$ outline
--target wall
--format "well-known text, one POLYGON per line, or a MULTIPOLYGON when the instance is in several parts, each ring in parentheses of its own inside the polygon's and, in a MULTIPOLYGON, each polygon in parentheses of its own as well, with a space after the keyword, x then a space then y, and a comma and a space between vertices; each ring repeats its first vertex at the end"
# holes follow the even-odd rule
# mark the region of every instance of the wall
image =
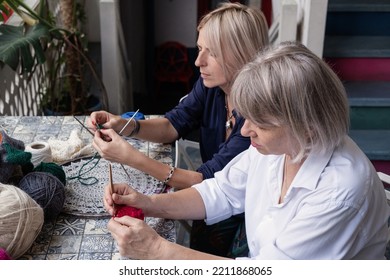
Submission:
POLYGON ((197 27, 197 0, 159 0, 155 2, 155 22, 154 26, 155 32, 155 45, 158 45, 166 41, 177 41, 188 47, 195 47, 197 38, 196 25, 197 27))

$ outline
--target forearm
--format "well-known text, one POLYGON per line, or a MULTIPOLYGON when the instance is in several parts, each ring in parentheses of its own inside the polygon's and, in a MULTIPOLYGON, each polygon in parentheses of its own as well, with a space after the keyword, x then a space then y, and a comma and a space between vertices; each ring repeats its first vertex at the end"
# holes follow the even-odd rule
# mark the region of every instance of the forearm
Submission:
POLYGON ((143 209, 144 213, 148 216, 165 218, 176 219, 188 219, 199 220, 204 219, 206 215, 205 208, 203 201, 200 195, 196 189, 192 188, 187 189, 176 192, 153 195, 149 197, 149 202, 143 209))
POLYGON ((135 128, 135 121, 131 121, 125 129, 122 134, 126 136, 130 135, 135 138, 157 143, 171 143, 175 141, 178 137, 178 133, 171 124, 168 119, 164 118, 155 118, 157 119, 139 120, 139 129, 137 133, 132 133, 135 128))
MULTIPOLYGON (((171 166, 150 158, 141 152, 136 152, 138 153, 126 156, 127 160, 123 163, 146 173, 163 182, 167 179, 171 171, 171 166)), ((200 172, 186 170, 178 168, 176 168, 172 175, 167 183, 171 186, 178 189, 182 189, 190 187, 195 184, 199 183, 203 180, 203 176, 200 172)))

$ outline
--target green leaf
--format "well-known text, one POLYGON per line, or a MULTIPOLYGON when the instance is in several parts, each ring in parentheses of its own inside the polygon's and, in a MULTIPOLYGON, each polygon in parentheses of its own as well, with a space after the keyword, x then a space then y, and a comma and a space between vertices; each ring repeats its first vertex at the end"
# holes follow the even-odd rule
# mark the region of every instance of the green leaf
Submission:
POLYGON ((27 30, 22 26, 17 26, 19 27, 3 24, 0 27, 0 61, 10 66, 15 72, 20 63, 22 66, 22 72, 27 73, 31 71, 35 63, 43 64, 46 61, 44 51, 41 42, 41 40, 49 39, 50 34, 46 26, 42 24, 38 24, 27 30))

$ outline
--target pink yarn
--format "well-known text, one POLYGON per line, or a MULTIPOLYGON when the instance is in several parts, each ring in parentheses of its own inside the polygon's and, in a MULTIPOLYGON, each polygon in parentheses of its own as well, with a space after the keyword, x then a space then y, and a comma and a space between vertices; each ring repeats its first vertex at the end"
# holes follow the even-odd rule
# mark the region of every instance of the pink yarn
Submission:
POLYGON ((0 248, 0 260, 11 260, 10 256, 8 255, 6 251, 2 248, 0 248))

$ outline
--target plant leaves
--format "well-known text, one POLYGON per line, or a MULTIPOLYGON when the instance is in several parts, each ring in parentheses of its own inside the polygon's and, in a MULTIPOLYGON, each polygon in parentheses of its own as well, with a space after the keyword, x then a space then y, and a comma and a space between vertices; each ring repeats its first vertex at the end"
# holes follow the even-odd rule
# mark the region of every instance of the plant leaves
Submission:
POLYGON ((42 64, 46 61, 45 54, 40 40, 48 39, 50 35, 48 29, 44 24, 38 24, 27 30, 22 26, 15 26, 4 24, 0 25, 0 61, 10 66, 15 72, 20 63, 22 67, 22 73, 26 73, 30 72, 34 66, 35 62, 42 64))

